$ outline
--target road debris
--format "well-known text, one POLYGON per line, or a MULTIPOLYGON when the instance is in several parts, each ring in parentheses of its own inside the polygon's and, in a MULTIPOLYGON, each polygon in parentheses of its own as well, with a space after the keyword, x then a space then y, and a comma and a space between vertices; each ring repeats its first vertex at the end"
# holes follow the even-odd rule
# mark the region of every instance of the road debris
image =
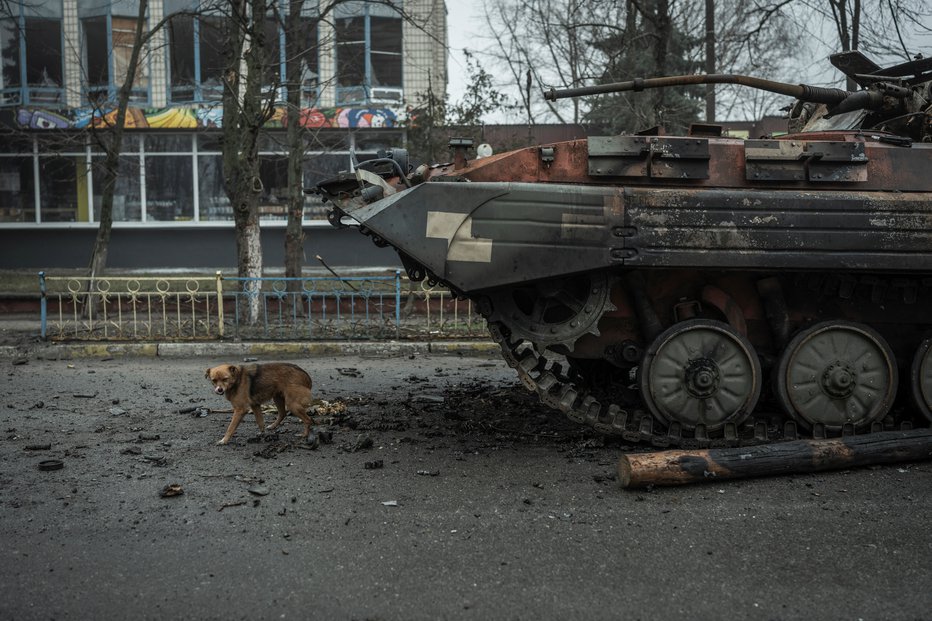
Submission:
POLYGON ((384 506, 391 507, 395 507, 399 506, 399 504, 397 500, 390 500, 388 501, 383 501, 380 503, 384 506))
POLYGON ((444 403, 445 399, 443 396, 430 394, 420 394, 412 397, 411 401, 414 402, 439 403, 444 403))
POLYGON ((252 494, 258 496, 267 496, 270 492, 269 488, 263 485, 256 485, 256 486, 249 487, 247 491, 252 494))
POLYGON ((368 470, 380 469, 384 467, 384 462, 380 459, 377 460, 367 461, 364 464, 364 468, 368 470))
POLYGON ((24 446, 24 450, 31 451, 37 451, 48 450, 52 447, 50 443, 44 443, 42 444, 32 444, 24 446))
POLYGON ((817 440, 797 440, 768 445, 731 448, 713 448, 701 450, 671 450, 647 453, 631 453, 623 455, 618 464, 618 478, 622 488, 637 488, 652 485, 679 485, 707 481, 835 470, 854 467, 910 461, 928 460, 932 455, 932 429, 921 428, 897 431, 883 431, 869 434, 817 440), (890 450, 890 445, 896 445, 896 451, 890 450))
POLYGON ((178 496, 184 493, 182 486, 180 484, 174 483, 165 486, 161 491, 159 495, 163 498, 178 496))
POLYGON ((357 452, 363 450, 371 449, 374 444, 373 439, 369 435, 365 434, 360 434, 357 438, 351 450, 353 452, 357 452))
POLYGON ((227 503, 222 505, 218 508, 218 512, 222 512, 223 510, 227 508, 246 505, 247 501, 244 500, 242 501, 227 503))
POLYGON ((42 471, 53 471, 62 469, 65 466, 61 460, 53 459, 49 460, 40 461, 37 465, 38 469, 42 471))

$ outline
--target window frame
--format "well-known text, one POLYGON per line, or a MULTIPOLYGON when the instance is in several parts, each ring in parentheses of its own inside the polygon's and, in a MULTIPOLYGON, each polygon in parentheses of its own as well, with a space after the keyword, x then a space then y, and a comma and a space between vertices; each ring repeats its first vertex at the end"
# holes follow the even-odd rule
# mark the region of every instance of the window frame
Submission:
POLYGON ((364 3, 361 13, 341 15, 334 20, 362 18, 363 22, 363 37, 361 41, 356 39, 344 41, 336 40, 334 46, 335 50, 334 61, 336 72, 335 97, 337 106, 357 104, 369 105, 375 102, 384 102, 384 99, 373 97, 374 90, 379 88, 399 91, 398 103, 402 101, 404 88, 404 52, 403 21, 400 14, 395 13, 391 16, 372 12, 369 3, 364 3), (396 19, 402 24, 402 38, 399 52, 373 49, 372 24, 373 18, 387 18, 396 19), (362 84, 346 85, 340 85, 340 51, 342 47, 357 46, 363 43, 364 74, 362 84), (382 86, 373 84, 375 76, 372 62, 374 56, 387 57, 398 57, 400 65, 399 84, 382 86), (351 96, 361 90, 365 97, 362 98, 351 96))
MULTIPOLYGON (((205 15, 183 15, 177 16, 191 19, 191 41, 193 56, 192 62, 194 71, 192 87, 192 93, 190 97, 180 96, 174 92, 175 86, 173 82, 172 64, 174 52, 171 37, 166 35, 167 39, 165 47, 166 94, 168 105, 177 105, 198 104, 220 100, 221 95, 216 86, 209 85, 205 82, 204 69, 202 61, 204 56, 202 47, 205 43, 202 33, 204 26, 204 18, 218 18, 222 16, 209 13, 205 15)), ((222 77, 222 67, 220 73, 222 77)))
POLYGON ((55 4, 55 9, 47 16, 34 10, 27 16, 28 3, 14 3, 18 8, 18 14, 2 21, 13 23, 13 30, 17 39, 18 86, 6 87, 0 74, 0 107, 29 106, 38 103, 47 108, 58 109, 66 107, 65 82, 66 69, 65 65, 64 14, 64 0, 52 0, 55 4), (27 18, 34 18, 58 22, 58 52, 60 67, 60 79, 61 83, 60 87, 32 86, 28 80, 27 27, 27 18), (40 97, 34 97, 33 93, 47 93, 56 96, 57 101, 52 102, 40 97))
MULTIPOLYGON (((78 15, 82 68, 84 75, 82 79, 82 100, 88 105, 96 108, 106 104, 115 102, 119 89, 117 84, 115 47, 114 42, 114 18, 131 20, 134 25, 139 14, 127 15, 121 12, 114 14, 114 3, 108 3, 104 12, 93 11, 78 15), (107 55, 107 73, 106 98, 100 99, 91 97, 92 86, 87 78, 89 72, 88 59, 88 39, 85 27, 86 20, 103 18, 106 27, 107 55)), ((153 77, 150 54, 142 54, 139 63, 140 67, 144 66, 146 81, 145 87, 133 86, 130 95, 129 104, 141 107, 149 106, 152 100, 153 77)), ((146 23, 147 28, 151 17, 151 13, 147 10, 146 23)), ((103 84, 93 86, 102 91, 103 84)), ((141 75, 137 72, 137 79, 141 75)))

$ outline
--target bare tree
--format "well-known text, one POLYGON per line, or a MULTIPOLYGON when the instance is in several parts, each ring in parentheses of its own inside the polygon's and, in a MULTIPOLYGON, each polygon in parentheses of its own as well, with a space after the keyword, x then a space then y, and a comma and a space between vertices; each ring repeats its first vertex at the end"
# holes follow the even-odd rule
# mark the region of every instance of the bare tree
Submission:
POLYGON ((579 100, 570 100, 559 103, 549 102, 533 95, 545 86, 574 87, 584 85, 600 73, 605 58, 593 43, 621 30, 617 25, 623 14, 623 2, 595 0, 484 0, 485 21, 490 44, 482 53, 505 71, 508 80, 494 85, 516 93, 522 109, 530 111, 532 116, 549 117, 561 122, 581 122, 583 109, 579 100), (534 88, 529 99, 528 91, 524 86, 529 71, 534 88))
MULTIPOLYGON (((300 120, 300 112, 302 88, 302 65, 304 56, 308 53, 307 44, 306 28, 311 27, 316 29, 320 16, 313 18, 313 24, 306 26, 301 14, 304 8, 305 0, 290 0, 289 11, 286 21, 286 69, 287 79, 285 83, 287 107, 288 183, 288 211, 284 247, 285 274, 286 278, 301 278, 304 258, 304 242, 305 238, 303 226, 304 202, 303 183, 304 139, 300 120)), ((299 291, 301 287, 299 282, 288 281, 288 291, 299 291)))
MULTIPOLYGON (((139 0, 138 13, 135 24, 126 71, 116 96, 116 114, 111 123, 109 115, 101 114, 103 131, 97 131, 91 126, 96 143, 106 154, 100 169, 102 181, 101 200, 99 211, 99 224, 88 269, 89 274, 88 291, 92 290, 95 280, 106 268, 109 246, 112 233, 114 199, 117 180, 120 174, 120 156, 123 149, 123 139, 127 113, 133 88, 139 74, 142 58, 149 44, 171 19, 185 12, 176 12, 166 16, 154 25, 147 26, 148 0, 139 0)), ((95 107, 99 113, 110 102, 95 102, 95 107)))
POLYGON ((272 116, 274 97, 261 97, 264 76, 266 43, 264 27, 268 8, 266 0, 230 0, 225 28, 226 60, 223 81, 222 153, 224 186, 232 207, 235 230, 238 277, 252 279, 243 283, 242 309, 245 322, 255 323, 259 316, 259 295, 262 272, 262 258, 259 215, 259 199, 262 188, 259 163, 259 142, 261 129, 272 116))
MULTIPOLYGON (((535 85, 560 88, 674 73, 690 73, 703 66, 708 71, 757 75, 788 81, 814 81, 816 68, 829 53, 843 49, 860 49, 873 56, 908 58, 916 51, 907 49, 917 33, 930 32, 929 0, 708 0, 702 3, 678 0, 504 0, 485 3, 487 47, 480 51, 506 79, 497 86, 523 100, 523 77, 530 69, 535 85), (712 27, 699 29, 698 23, 712 27)), ((548 104, 539 100, 529 102, 537 119, 564 121, 619 119, 620 114, 629 131, 662 120, 690 117, 694 93, 672 91, 567 100, 548 104), (608 106, 605 114, 592 116, 600 106, 608 106)), ((732 85, 720 85, 703 92, 708 98, 705 118, 758 118, 785 105, 785 98, 732 85)))
MULTIPOLYGON (((337 6, 352 3, 348 0, 330 0, 315 4, 316 14, 308 19, 301 15, 306 0, 289 0, 287 15, 281 15, 278 3, 273 0, 229 0, 226 36, 227 46, 227 64, 224 76, 223 105, 223 160, 225 189, 233 207, 236 237, 238 276, 245 279, 243 302, 244 318, 251 323, 257 320, 259 309, 259 291, 262 263, 259 210, 259 198, 262 188, 259 172, 259 143, 264 126, 272 117, 283 96, 286 109, 286 140, 288 153, 288 202, 285 244, 285 272, 287 277, 298 278, 302 272, 304 238, 303 223, 303 163, 307 133, 301 126, 302 61, 312 51, 304 34, 329 18, 337 6), (285 35, 285 74, 283 82, 270 68, 279 64, 279 58, 270 58, 269 50, 278 49, 275 43, 266 40, 268 22, 281 27, 285 35)), ((423 29, 425 25, 419 21, 396 0, 364 0, 365 2, 389 7, 403 20, 423 29)))
POLYGON ((151 37, 155 30, 145 33, 146 16, 148 8, 148 0, 140 0, 130 57, 125 77, 117 95, 117 112, 115 122, 101 142, 105 152, 105 158, 102 170, 103 185, 102 190, 98 229, 93 248, 89 268, 89 291, 92 290, 95 278, 103 271, 106 265, 113 222, 113 204, 116 183, 119 173, 120 154, 122 150, 125 121, 131 91, 136 79, 142 47, 151 37))

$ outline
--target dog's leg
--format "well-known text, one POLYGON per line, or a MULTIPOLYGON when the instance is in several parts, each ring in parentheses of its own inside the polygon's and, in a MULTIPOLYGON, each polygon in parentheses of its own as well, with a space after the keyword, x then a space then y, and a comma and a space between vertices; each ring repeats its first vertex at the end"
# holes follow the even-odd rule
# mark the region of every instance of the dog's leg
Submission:
POLYGON ((258 426, 260 435, 264 433, 266 428, 264 422, 264 416, 262 410, 261 404, 253 404, 252 409, 256 422, 258 426))
POLYGON ((281 425, 287 414, 284 397, 280 395, 275 395, 274 401, 278 411, 278 418, 266 428, 269 430, 273 430, 281 425))
POLYGON ((217 442, 217 444, 224 445, 228 443, 242 420, 246 412, 246 409, 234 408, 234 411, 232 419, 225 434, 221 440, 217 442))
POLYGON ((310 417, 307 413, 310 407, 310 398, 307 399, 300 399, 290 402, 287 409, 299 418, 301 419, 304 424, 304 429, 303 433, 295 434, 301 437, 307 437, 311 431, 312 421, 310 417))

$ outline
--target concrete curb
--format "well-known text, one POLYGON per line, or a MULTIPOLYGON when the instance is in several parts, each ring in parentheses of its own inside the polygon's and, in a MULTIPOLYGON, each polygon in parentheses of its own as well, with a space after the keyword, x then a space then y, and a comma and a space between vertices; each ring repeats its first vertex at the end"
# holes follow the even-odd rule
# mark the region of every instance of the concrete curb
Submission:
POLYGON ((431 342, 411 341, 322 341, 288 342, 205 342, 121 343, 94 342, 84 343, 61 343, 24 346, 0 346, 0 359, 10 359, 29 358, 43 360, 56 360, 86 358, 131 357, 188 358, 192 357, 227 358, 254 357, 267 359, 349 355, 389 357, 415 355, 427 355, 494 356, 500 353, 499 345, 488 341, 439 341, 431 342))

